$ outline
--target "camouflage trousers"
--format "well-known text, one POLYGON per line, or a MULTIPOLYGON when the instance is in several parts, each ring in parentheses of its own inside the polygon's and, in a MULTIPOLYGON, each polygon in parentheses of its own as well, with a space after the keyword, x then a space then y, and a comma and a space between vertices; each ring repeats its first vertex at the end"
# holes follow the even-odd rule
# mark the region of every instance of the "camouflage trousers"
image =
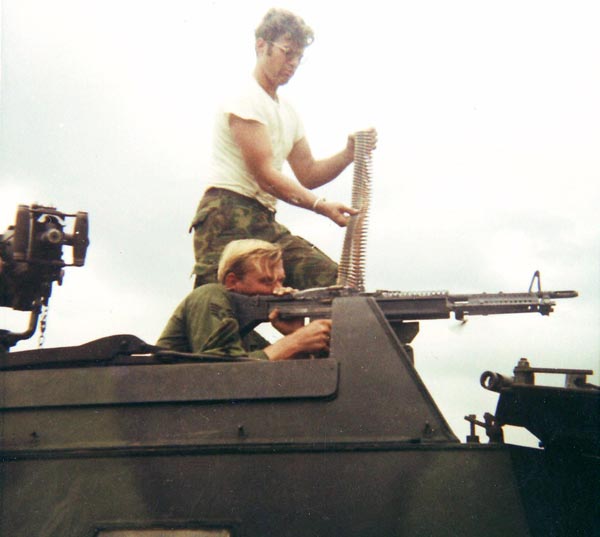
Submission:
POLYGON ((276 222, 274 213, 255 200, 224 189, 212 188, 205 193, 200 203, 190 229, 194 228, 194 242, 196 286, 217 281, 217 269, 220 256, 225 246, 232 240, 251 238, 260 239, 280 245, 283 251, 284 268, 286 273, 286 286, 302 289, 335 285, 337 277, 337 264, 312 244, 299 236, 292 235, 286 227, 276 222))

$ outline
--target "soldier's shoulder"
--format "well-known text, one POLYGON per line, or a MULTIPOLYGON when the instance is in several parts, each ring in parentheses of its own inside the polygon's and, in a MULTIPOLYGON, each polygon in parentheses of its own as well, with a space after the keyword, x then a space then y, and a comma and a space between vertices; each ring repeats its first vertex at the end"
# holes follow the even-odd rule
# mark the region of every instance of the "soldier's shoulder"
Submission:
POLYGON ((225 286, 219 283, 207 283, 209 284, 204 284, 194 289, 191 294, 197 297, 202 297, 225 296, 229 296, 228 291, 225 286))

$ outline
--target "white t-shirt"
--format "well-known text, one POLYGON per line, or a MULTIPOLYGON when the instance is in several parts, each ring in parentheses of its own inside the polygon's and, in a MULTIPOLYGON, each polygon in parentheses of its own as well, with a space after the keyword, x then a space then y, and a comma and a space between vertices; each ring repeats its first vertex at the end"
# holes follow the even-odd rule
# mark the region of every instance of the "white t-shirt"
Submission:
POLYGON ((269 133, 274 157, 274 164, 277 169, 281 169, 295 143, 304 137, 303 126, 296 112, 288 102, 280 98, 277 102, 267 94, 253 77, 251 82, 237 97, 226 100, 218 112, 213 135, 213 153, 207 188, 213 187, 224 188, 255 199, 268 208, 275 210, 277 198, 261 189, 246 167, 240 150, 233 140, 229 126, 229 118, 230 114, 249 120, 253 120, 265 125, 269 133))

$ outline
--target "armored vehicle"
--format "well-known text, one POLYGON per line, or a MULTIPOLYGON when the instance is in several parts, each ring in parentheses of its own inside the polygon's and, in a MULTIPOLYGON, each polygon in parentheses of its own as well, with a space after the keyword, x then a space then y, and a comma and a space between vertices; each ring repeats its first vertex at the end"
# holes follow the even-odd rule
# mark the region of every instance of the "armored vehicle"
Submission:
POLYGON ((0 363, 0 535, 14 537, 94 537, 439 536, 599 536, 600 430, 600 390, 588 382, 589 370, 551 370, 565 377, 563 388, 537 385, 535 375, 547 371, 520 359, 512 375, 486 371, 481 375, 481 387, 499 393, 496 409, 482 417, 468 416, 472 431, 464 444, 455 436, 416 370, 410 345, 420 321, 438 317, 527 312, 550 314, 558 298, 574 297, 576 292, 547 292, 531 286, 528 292, 471 295, 368 293, 338 288, 312 291, 285 298, 253 297, 238 302, 242 326, 253 326, 275 306, 296 316, 330 315, 333 325, 330 355, 316 359, 269 362, 170 352, 149 344, 132 335, 115 335, 78 346, 7 352, 19 339, 29 336, 63 266, 62 248, 72 246, 76 265, 83 264, 87 242, 87 215, 77 212, 74 233, 63 231, 66 215, 51 208, 21 206, 16 225, 1 236, 4 273, 2 305, 33 312, 30 327, 22 334, 3 331, 0 363), (524 426, 540 440, 540 449, 504 443, 504 425, 524 426))

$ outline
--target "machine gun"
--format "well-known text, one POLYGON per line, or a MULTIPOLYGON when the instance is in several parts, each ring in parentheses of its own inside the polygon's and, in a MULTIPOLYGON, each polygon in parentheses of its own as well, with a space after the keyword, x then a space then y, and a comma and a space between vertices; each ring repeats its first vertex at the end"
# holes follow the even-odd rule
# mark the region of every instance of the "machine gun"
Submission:
POLYGON ((5 330, 0 330, 0 352, 8 349, 19 341, 31 337, 36 330, 38 319, 43 307, 47 307, 51 293, 53 281, 61 285, 65 266, 83 266, 89 241, 88 236, 88 216, 86 212, 67 214, 53 208, 34 204, 30 206, 18 205, 15 224, 0 235, 0 307, 7 307, 15 310, 31 312, 30 320, 28 329, 20 333, 15 333, 5 330), (68 263, 63 260, 63 246, 72 246, 72 262, 68 263), (75 219, 71 234, 66 231, 66 219, 71 217, 75 219))
MULTIPOLYGON (((311 318, 327 318, 331 316, 331 304, 336 298, 358 296, 372 298, 397 333, 405 321, 449 318, 452 313, 457 320, 463 320, 470 315, 485 315, 519 313, 538 313, 548 316, 554 309, 556 299, 577 297, 578 293, 572 290, 556 291, 542 291, 539 271, 535 271, 528 292, 510 292, 467 294, 450 294, 446 292, 433 292, 413 293, 390 291, 361 292, 352 288, 335 286, 326 288, 310 289, 283 296, 249 296, 233 293, 233 309, 240 326, 240 333, 244 335, 261 323, 267 321, 271 312, 277 308, 281 319, 304 317, 311 318), (537 290, 533 289, 537 281, 537 290)), ((401 337, 402 342, 410 342, 416 331, 411 338, 401 337)))

